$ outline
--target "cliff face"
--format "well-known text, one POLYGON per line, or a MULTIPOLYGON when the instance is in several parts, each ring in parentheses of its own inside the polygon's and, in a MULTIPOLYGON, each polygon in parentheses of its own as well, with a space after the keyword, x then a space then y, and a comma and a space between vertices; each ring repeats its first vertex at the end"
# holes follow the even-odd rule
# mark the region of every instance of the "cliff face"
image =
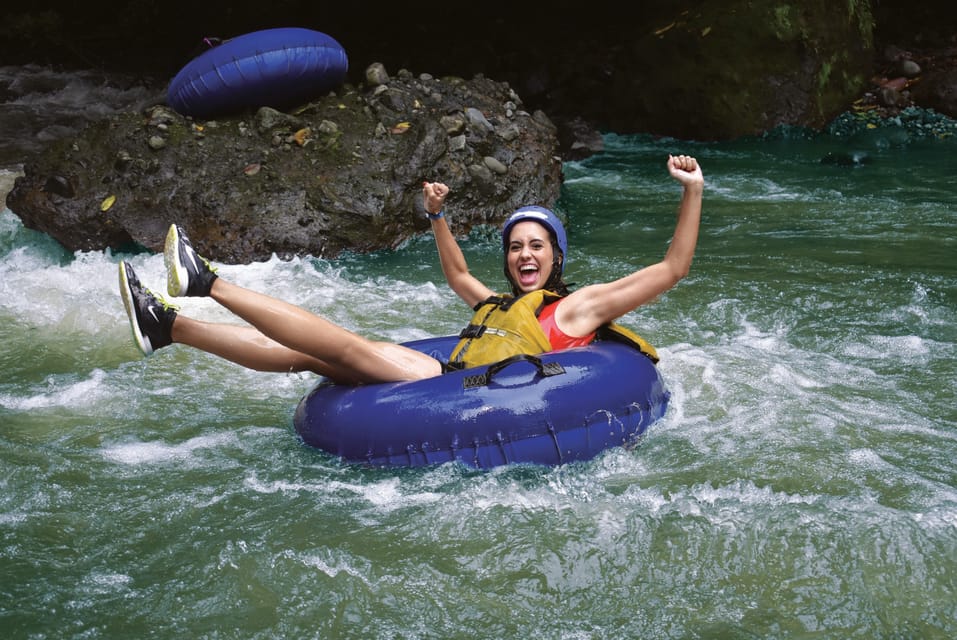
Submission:
POLYGON ((953 25, 957 23, 957 3, 947 0, 914 3, 901 0, 854 0, 850 2, 745 0, 648 0, 633 4, 600 0, 589 2, 519 3, 505 7, 426 3, 329 3, 312 0, 274 0, 267 5, 216 0, 188 4, 159 0, 105 0, 94 3, 40 2, 7 9, 0 30, 0 57, 6 64, 35 63, 141 72, 167 82, 189 59, 205 49, 204 38, 227 38, 267 27, 304 26, 330 34, 346 48, 351 64, 350 80, 357 83, 368 64, 381 61, 389 68, 468 78, 478 73, 510 84, 531 108, 541 108, 557 123, 579 117, 607 130, 664 134, 696 139, 722 139, 761 132, 777 124, 817 126, 845 109, 859 96, 872 72, 874 45, 895 44, 905 47, 953 45, 953 25))
POLYGON ((391 5, 276 0, 268 5, 210 0, 185 7, 167 1, 145 0, 136 3, 108 1, 46 8, 43 3, 12 10, 0 30, 1 53, 8 62, 41 62, 144 72, 166 80, 204 47, 204 37, 227 38, 258 29, 281 26, 303 26, 330 34, 345 47, 351 62, 350 80, 357 83, 368 64, 382 61, 388 68, 469 77, 478 73, 510 84, 530 107, 543 109, 557 123, 579 116, 601 128, 621 132, 648 132, 697 139, 721 139, 757 133, 781 123, 818 126, 844 109, 861 91, 870 72, 873 22, 870 0, 853 2, 744 0, 688 0, 679 4, 655 0, 629 5, 617 2, 554 3, 530 9, 520 4, 501 10, 410 2, 391 5))

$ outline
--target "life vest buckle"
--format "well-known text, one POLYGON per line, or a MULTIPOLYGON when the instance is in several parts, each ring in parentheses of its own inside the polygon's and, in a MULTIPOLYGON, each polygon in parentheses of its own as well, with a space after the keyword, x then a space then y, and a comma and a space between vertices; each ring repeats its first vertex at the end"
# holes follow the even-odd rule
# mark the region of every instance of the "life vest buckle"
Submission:
POLYGON ((483 325, 470 324, 460 331, 459 338, 462 339, 467 339, 480 338, 485 332, 488 326, 483 325))

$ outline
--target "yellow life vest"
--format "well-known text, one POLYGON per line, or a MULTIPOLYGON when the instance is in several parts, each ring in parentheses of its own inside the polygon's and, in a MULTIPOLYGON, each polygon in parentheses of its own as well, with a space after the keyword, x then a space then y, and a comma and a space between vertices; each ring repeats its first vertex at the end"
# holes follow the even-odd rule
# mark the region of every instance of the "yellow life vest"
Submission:
MULTIPOLYGON (((493 296, 476 306, 474 314, 469 324, 459 335, 460 339, 451 355, 449 365, 453 368, 469 368, 495 363, 519 354, 536 355, 552 350, 552 346, 538 321, 538 316, 543 307, 559 300, 563 296, 544 290, 538 290, 518 297, 506 296, 493 296)), ((613 323, 601 326, 596 333, 596 340, 615 340, 632 346, 657 363, 658 359, 655 349, 638 335, 613 323)))

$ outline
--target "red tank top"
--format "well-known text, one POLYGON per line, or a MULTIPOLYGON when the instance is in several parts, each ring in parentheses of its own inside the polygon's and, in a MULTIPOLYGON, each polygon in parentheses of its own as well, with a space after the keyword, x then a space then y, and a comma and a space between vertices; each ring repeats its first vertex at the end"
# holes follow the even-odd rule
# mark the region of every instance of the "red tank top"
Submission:
POLYGON ((595 337, 595 332, 592 332, 586 336, 582 337, 575 337, 567 335, 558 328, 554 318, 555 310, 562 301, 559 300, 544 307, 538 317, 540 325, 551 345, 553 350, 558 350, 587 345, 591 343, 595 337))

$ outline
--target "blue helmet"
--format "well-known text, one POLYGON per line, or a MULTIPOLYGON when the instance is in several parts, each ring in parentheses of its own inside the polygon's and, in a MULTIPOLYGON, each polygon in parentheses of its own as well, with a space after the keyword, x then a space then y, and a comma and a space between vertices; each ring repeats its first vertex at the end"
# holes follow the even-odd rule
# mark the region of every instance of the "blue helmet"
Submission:
POLYGON ((564 266, 568 258, 568 249, 566 232, 560 220, 551 210, 537 206, 525 206, 514 212, 506 221, 502 229, 502 235, 503 247, 507 247, 510 231, 515 224, 525 221, 533 221, 539 223, 551 232, 562 254, 562 259, 560 263, 560 271, 564 272, 564 266))

